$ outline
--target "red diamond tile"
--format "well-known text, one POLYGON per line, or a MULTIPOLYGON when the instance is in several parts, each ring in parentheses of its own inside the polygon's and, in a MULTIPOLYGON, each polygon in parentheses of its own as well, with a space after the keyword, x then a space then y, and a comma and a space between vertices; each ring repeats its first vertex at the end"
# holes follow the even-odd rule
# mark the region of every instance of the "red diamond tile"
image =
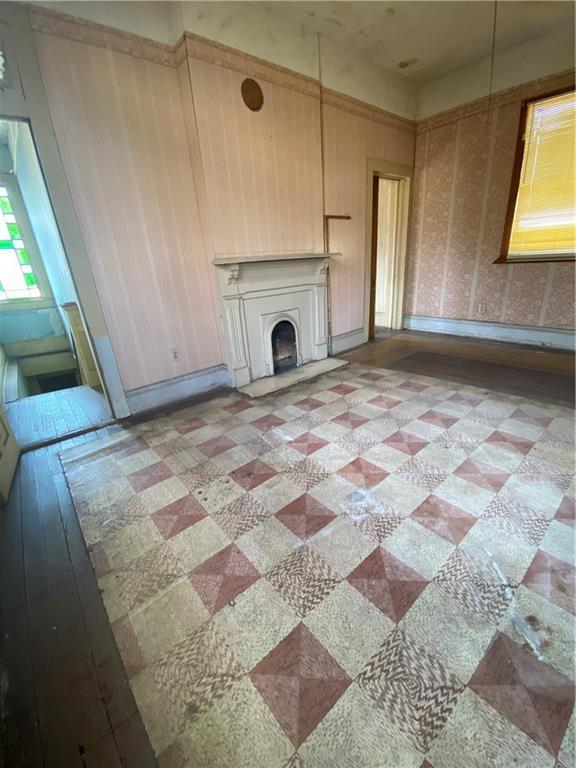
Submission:
POLYGON ((211 557, 196 568, 189 574, 189 579, 193 587, 198 593, 209 611, 213 614, 231 601, 253 584, 260 578, 260 574, 253 565, 238 548, 235 544, 231 544, 211 557))
POLYGON ((127 478, 131 484, 135 492, 138 493, 172 476, 174 472, 163 462, 161 461, 156 463, 128 475, 127 478))
POLYGON ((376 406, 383 409, 390 409, 397 405, 400 401, 399 399, 386 395, 380 394, 367 402, 370 404, 376 406))
POLYGON ((212 458, 234 447, 236 443, 226 435, 220 435, 206 441, 206 442, 200 444, 198 447, 208 458, 212 458))
POLYGON ((555 518, 563 523, 574 527, 576 524, 576 504, 575 499, 569 496, 564 496, 564 497, 556 513, 555 518))
POLYGON ((129 680, 145 668, 146 664, 130 619, 127 614, 113 622, 112 627, 113 632, 122 660, 123 665, 129 680))
POLYGON ((479 396, 467 393, 462 393, 456 392, 447 399, 450 401, 475 407, 482 403, 484 399, 479 396))
POLYGON ((364 381, 374 382, 379 380, 383 378, 383 374, 378 374, 374 372, 369 372, 362 374, 359 378, 366 380, 364 381))
POLYGON ((428 445, 427 441, 420 438, 413 434, 403 431, 399 431, 386 438, 383 442, 388 446, 413 456, 428 445))
POLYGON ((541 550, 538 550, 523 579, 523 583, 526 587, 569 612, 576 613, 575 603, 576 599, 576 569, 569 564, 541 550))
POLYGON ((265 658, 260 661, 250 674, 252 681, 295 747, 303 742, 333 706, 351 682, 350 678, 312 633, 303 625, 299 623, 265 658))
POLYGON ((201 419, 196 418, 192 418, 185 421, 175 426, 176 431, 177 431, 181 434, 186 434, 196 430, 202 427, 206 426, 206 422, 201 419))
POLYGON ((269 466, 259 459, 255 459, 230 473, 230 477, 237 483, 249 491, 277 474, 277 470, 269 466))
POLYGON ((253 421, 251 423, 252 426, 256 427, 262 431, 268 431, 285 423, 285 420, 279 417, 272 414, 269 414, 253 421))
POLYGON ((347 384, 341 383, 336 385, 328 390, 337 394, 344 395, 349 394, 354 391, 356 391, 356 387, 347 384))
POLYGON ((358 457, 340 470, 338 474, 359 487, 369 488, 376 485, 386 478, 390 474, 385 469, 381 468, 362 458, 358 457))
POLYGON ((498 632, 469 682, 469 687, 495 709, 553 755, 557 753, 566 729, 574 703, 574 689, 570 680, 547 664, 539 661, 527 645, 520 645, 498 632))
POLYGON ((460 465, 454 474, 481 487, 494 491, 499 491, 509 478, 510 474, 485 463, 468 458, 462 465, 460 465))
POLYGON ((368 421, 368 419, 352 411, 347 411, 332 419, 332 422, 352 430, 360 426, 368 421))
POLYGON ((420 392, 427 388, 429 385, 409 380, 398 386, 398 388, 404 390, 415 392, 420 392))
POLYGON ((306 432, 293 440, 288 444, 293 448, 297 450, 304 455, 310 455, 318 450, 328 444, 329 442, 310 432, 306 432))
POLYGON ((419 420, 447 429, 454 425, 459 419, 444 413, 434 410, 430 410, 419 416, 418 419, 419 420))
POLYGON ((306 539, 314 535, 326 525, 333 520, 336 516, 333 512, 318 501, 313 497, 307 494, 304 494, 277 512, 276 517, 299 538, 306 539))
POLYGON ((309 397, 302 400, 295 402, 293 405, 301 410, 309 412, 316 409, 320 407, 325 404, 323 402, 313 398, 309 397))
POLYGON ((347 578, 348 582, 395 622, 400 621, 428 584, 424 578, 381 547, 377 547, 347 578))
POLYGON ((245 400, 238 400, 222 408, 232 414, 237 414, 242 412, 253 407, 249 401, 245 400))
POLYGON ((449 541, 458 544, 464 537, 469 530, 476 522, 476 517, 432 494, 410 515, 420 524, 433 531, 449 541))
POLYGON ((529 424, 537 426, 548 427, 553 420, 553 418, 540 411, 536 410, 536 409, 528 411, 522 408, 518 408, 513 412, 509 418, 529 424))
POLYGON ((185 496, 155 512, 152 517, 159 531, 165 539, 169 539, 205 517, 206 513, 200 503, 195 500, 192 496, 185 496))
POLYGON ((527 455, 535 443, 527 439, 518 437, 510 433, 496 430, 487 438, 486 442, 512 452, 519 453, 523 455, 527 455))

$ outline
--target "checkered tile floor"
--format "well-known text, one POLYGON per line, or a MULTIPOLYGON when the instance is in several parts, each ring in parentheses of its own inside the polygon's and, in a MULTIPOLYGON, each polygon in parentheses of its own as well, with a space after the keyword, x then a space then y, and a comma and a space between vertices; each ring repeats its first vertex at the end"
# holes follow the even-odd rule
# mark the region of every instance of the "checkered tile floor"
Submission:
POLYGON ((309 768, 571 768, 574 764, 574 545, 573 413, 568 409, 386 370, 351 365, 262 400, 249 400, 234 393, 141 424, 117 436, 69 450, 61 458, 132 689, 161 767, 309 768))

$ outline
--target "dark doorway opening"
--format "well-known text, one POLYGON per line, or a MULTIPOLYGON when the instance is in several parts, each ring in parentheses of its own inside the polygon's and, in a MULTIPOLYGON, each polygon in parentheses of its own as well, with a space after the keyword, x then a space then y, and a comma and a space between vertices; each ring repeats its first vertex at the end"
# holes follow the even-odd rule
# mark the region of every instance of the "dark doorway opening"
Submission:
POLYGON ((272 332, 272 346, 274 369, 274 373, 277 374, 297 366, 297 350, 295 328, 291 322, 284 320, 277 323, 272 332))

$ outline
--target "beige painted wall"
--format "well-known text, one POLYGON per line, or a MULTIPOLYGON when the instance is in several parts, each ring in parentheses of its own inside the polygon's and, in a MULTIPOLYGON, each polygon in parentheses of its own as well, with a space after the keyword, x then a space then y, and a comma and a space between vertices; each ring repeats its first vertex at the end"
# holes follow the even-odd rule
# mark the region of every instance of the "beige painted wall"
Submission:
POLYGON ((330 250, 339 254, 330 265, 332 333, 336 335, 363 328, 364 323, 364 297, 366 254, 366 189, 369 157, 413 167, 414 135, 410 126, 399 121, 395 124, 391 121, 387 124, 352 111, 328 104, 324 108, 326 213, 331 214, 348 214, 352 217, 350 221, 331 221, 330 226, 330 250))
MULTIPOLYGON (((212 261, 217 255, 266 253, 323 252, 323 201, 320 86, 317 81, 192 36, 176 52, 100 30, 36 14, 35 39, 55 130, 124 386, 127 391, 220 364, 223 360, 212 261), (247 73, 256 77, 264 90, 265 106, 259 113, 250 112, 241 101, 240 86, 247 73), (179 349, 179 360, 173 360, 172 349, 179 349)), ((413 162, 414 124, 330 92, 324 93, 323 117, 326 140, 325 177, 326 211, 351 213, 352 221, 332 230, 331 249, 341 251, 332 272, 333 334, 344 333, 362 327, 364 314, 365 192, 367 157, 377 157, 408 165, 413 162)))
POLYGON ((137 57, 39 32, 35 38, 52 117, 67 176, 74 197, 93 272, 125 389, 132 389, 214 365, 222 360, 215 306, 210 255, 206 252, 199 224, 194 185, 176 70, 137 57), (179 360, 173 360, 171 349, 179 349, 179 360))
POLYGON ((416 146, 414 192, 409 250, 406 312, 411 315, 465 319, 552 328, 570 329, 575 327, 574 306, 575 264, 493 264, 500 252, 518 130, 521 103, 524 99, 547 93, 574 84, 573 74, 539 80, 438 116, 420 123, 416 146))

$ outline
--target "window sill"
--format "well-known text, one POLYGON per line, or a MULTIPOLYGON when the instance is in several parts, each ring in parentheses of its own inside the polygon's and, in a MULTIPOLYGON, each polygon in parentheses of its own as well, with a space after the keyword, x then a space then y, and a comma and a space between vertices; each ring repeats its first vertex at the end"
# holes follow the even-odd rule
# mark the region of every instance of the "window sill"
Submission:
POLYGON ((570 263, 576 261, 576 255, 552 257, 532 258, 528 259, 509 257, 506 253, 498 257, 492 264, 536 264, 549 263, 547 264, 556 263, 570 263))

